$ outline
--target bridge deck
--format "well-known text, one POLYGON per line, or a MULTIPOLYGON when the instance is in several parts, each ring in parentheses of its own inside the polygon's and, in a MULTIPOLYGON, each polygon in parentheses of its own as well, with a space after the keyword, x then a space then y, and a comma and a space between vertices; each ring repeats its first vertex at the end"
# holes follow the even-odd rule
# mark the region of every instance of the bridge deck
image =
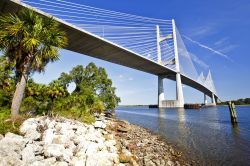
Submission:
MULTIPOLYGON (((129 50, 88 32, 62 20, 55 18, 60 23, 60 27, 67 33, 68 43, 69 43, 65 49, 76 52, 93 57, 128 67, 149 73, 156 75, 162 75, 171 80, 176 80, 175 76, 176 72, 166 67, 146 58, 139 55, 129 50)), ((20 2, 16 0, 0 0, 0 11, 1 15, 9 13, 14 13, 22 9, 27 8, 31 8, 31 7, 20 2)), ((213 95, 211 91, 199 83, 183 75, 181 75, 182 83, 189 86, 194 88, 210 96, 213 95)), ((47 17, 52 17, 49 15, 41 11, 32 8, 36 12, 41 15, 47 17)))

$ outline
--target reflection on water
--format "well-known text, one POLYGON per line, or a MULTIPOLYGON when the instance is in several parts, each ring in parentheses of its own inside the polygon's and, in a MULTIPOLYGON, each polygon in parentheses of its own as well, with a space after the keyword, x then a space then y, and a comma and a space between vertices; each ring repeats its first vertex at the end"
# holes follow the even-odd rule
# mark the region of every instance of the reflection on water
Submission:
POLYGON ((238 124, 232 125, 230 120, 230 116, 227 107, 213 107, 196 110, 186 110, 182 108, 174 109, 159 109, 137 108, 117 108, 117 117, 121 119, 125 119, 135 124, 141 125, 152 130, 153 131, 158 133, 167 139, 171 143, 176 145, 176 146, 194 159, 200 161, 199 165, 249 165, 250 159, 250 106, 248 113, 245 108, 237 108, 238 116, 238 124))

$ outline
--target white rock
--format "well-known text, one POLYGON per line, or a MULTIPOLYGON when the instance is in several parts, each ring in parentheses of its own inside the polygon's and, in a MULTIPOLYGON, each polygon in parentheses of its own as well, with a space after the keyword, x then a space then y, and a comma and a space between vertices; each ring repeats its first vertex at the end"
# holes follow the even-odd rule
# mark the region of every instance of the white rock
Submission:
POLYGON ((42 144, 39 142, 34 142, 31 144, 26 145, 26 147, 28 147, 33 150, 34 154, 37 155, 38 155, 43 153, 43 144, 42 144))
POLYGON ((0 155, 0 166, 10 166, 19 165, 23 165, 23 162, 19 159, 12 156, 8 156, 2 157, 0 155))
POLYGON ((63 153, 65 149, 63 145, 59 144, 48 144, 50 145, 45 145, 44 150, 44 155, 47 157, 54 157, 59 158, 63 157, 63 153))
POLYGON ((103 142, 105 141, 105 137, 104 139, 100 134, 101 133, 95 132, 88 132, 88 133, 84 135, 85 139, 89 141, 96 142, 96 143, 103 142))
POLYGON ((28 146, 24 148, 21 153, 22 157, 22 161, 26 164, 29 164, 35 161, 36 160, 34 152, 32 148, 32 146, 28 146))
POLYGON ((40 133, 35 130, 31 131, 26 132, 25 136, 23 136, 31 141, 37 140, 40 139, 41 135, 40 133))
POLYGON ((63 161, 61 162, 57 162, 53 165, 56 166, 68 166, 68 163, 63 161))
POLYGON ((118 154, 110 153, 106 151, 107 152, 102 152, 102 151, 95 154, 89 155, 88 155, 86 163, 87 166, 97 165, 98 166, 113 166, 115 162, 116 164, 119 163, 119 159, 118 154))
POLYGON ((66 148, 71 150, 72 152, 75 151, 76 147, 73 141, 69 141, 65 143, 64 146, 66 148))
POLYGON ((4 138, 4 137, 1 133, 0 136, 0 140, 4 138))
POLYGON ((74 157, 73 157, 72 161, 69 163, 70 165, 75 166, 81 166, 85 165, 86 159, 86 155, 85 158, 81 157, 82 158, 74 157))
POLYGON ((106 146, 115 146, 116 145, 116 141, 114 140, 108 140, 104 142, 106 146))
POLYGON ((55 135, 54 133, 54 129, 47 129, 44 133, 43 137, 42 141, 43 140, 45 144, 51 144, 55 135))
POLYGON ((11 153, 13 152, 20 153, 25 146, 28 141, 21 136, 11 133, 7 133, 3 139, 1 140, 0 141, 0 151, 5 151, 7 153, 11 153))
POLYGON ((107 140, 109 141, 105 141, 104 143, 107 148, 109 152, 114 153, 118 152, 117 151, 117 148, 115 147, 116 143, 116 141, 114 140, 107 140))
POLYGON ((49 129, 53 129, 55 127, 56 121, 54 120, 52 120, 47 124, 49 129))
POLYGON ((85 143, 85 135, 81 135, 77 136, 75 135, 72 139, 72 140, 74 143, 74 144, 78 145, 82 143, 85 143))
POLYGON ((78 126, 76 131, 75 134, 80 135, 81 135, 85 134, 87 130, 86 127, 82 126, 78 126))
POLYGON ((20 127, 20 131, 22 134, 26 134, 28 132, 33 130, 33 131, 37 129, 38 123, 38 121, 34 118, 30 118, 26 120, 25 120, 21 126, 20 127))
POLYGON ((90 155, 95 154, 98 150, 98 145, 96 143, 92 143, 92 141, 88 146, 86 151, 86 155, 90 155))
POLYGON ((66 135, 56 135, 53 137, 52 144, 65 144, 70 141, 69 137, 66 135))
POLYGON ((100 121, 96 121, 94 124, 95 129, 96 128, 100 128, 102 129, 106 128, 106 124, 104 122, 100 121))
POLYGON ((106 150, 107 150, 107 148, 104 143, 105 142, 98 142, 97 146, 98 144, 98 149, 99 151, 106 150))
POLYGON ((30 166, 47 166, 54 165, 55 161, 56 163, 56 158, 54 157, 50 158, 48 158, 44 160, 38 161, 36 161, 29 165, 30 166))
POLYGON ((63 160, 69 162, 70 162, 72 157, 73 157, 73 154, 72 150, 68 149, 65 149, 63 152, 63 160))

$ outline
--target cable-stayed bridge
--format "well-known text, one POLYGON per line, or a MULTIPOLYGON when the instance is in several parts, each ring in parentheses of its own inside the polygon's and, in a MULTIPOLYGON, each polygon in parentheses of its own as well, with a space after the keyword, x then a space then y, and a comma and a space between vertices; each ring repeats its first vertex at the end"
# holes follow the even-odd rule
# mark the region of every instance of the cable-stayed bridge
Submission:
POLYGON ((206 104, 206 96, 211 97, 214 106, 218 98, 210 70, 206 77, 202 73, 198 73, 188 51, 176 26, 174 20, 155 19, 102 9, 71 2, 70 0, 17 0, 0 0, 0 9, 1 15, 10 13, 14 13, 22 9, 30 9, 45 17, 54 17, 59 23, 61 28, 67 33, 68 41, 68 45, 65 49, 125 66, 156 75, 158 76, 158 103, 159 107, 184 107, 184 101, 182 84, 192 87, 204 93, 204 101, 206 104), (168 101, 164 99, 163 79, 166 78, 176 81, 176 100, 172 101, 168 101))

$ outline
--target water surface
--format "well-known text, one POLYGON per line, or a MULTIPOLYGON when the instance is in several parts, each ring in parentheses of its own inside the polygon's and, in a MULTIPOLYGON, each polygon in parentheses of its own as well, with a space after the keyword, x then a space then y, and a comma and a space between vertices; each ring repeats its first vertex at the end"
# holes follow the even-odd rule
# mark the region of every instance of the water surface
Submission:
POLYGON ((175 145, 193 159, 197 160, 201 163, 198 165, 228 165, 226 166, 235 165, 250 165, 250 106, 240 106, 236 107, 238 118, 238 125, 232 125, 230 119, 230 115, 228 107, 222 106, 217 107, 210 107, 197 110, 189 109, 190 110, 178 109, 150 109, 146 107, 121 107, 117 108, 116 113, 117 118, 127 120, 131 123, 139 125, 149 129, 154 132, 159 134, 165 138, 170 143, 175 145))

